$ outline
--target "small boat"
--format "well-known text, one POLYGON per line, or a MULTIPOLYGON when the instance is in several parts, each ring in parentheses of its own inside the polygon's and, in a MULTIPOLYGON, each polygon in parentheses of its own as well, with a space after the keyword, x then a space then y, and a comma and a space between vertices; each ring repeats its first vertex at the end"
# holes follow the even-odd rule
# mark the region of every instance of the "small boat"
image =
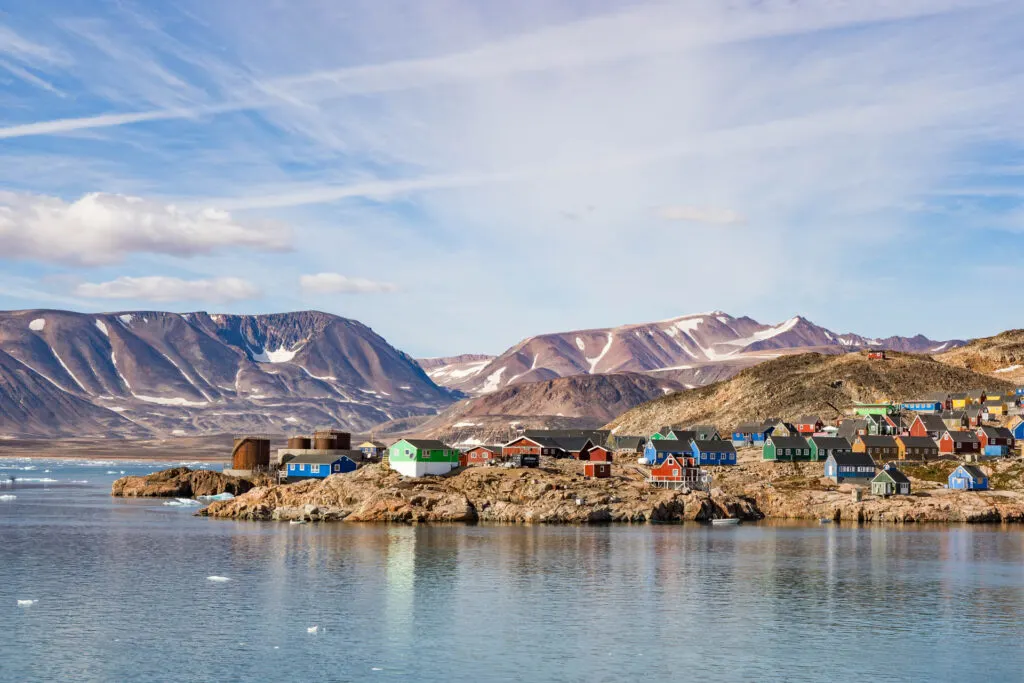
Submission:
POLYGON ((737 525, 741 522, 739 518, 722 518, 718 519, 712 519, 711 522, 712 525, 720 525, 724 526, 729 525, 737 525))
POLYGON ((289 523, 292 525, 296 525, 307 524, 307 520, 291 520, 289 523))
POLYGON ((828 518, 820 518, 819 521, 820 524, 831 524, 833 520, 828 518))

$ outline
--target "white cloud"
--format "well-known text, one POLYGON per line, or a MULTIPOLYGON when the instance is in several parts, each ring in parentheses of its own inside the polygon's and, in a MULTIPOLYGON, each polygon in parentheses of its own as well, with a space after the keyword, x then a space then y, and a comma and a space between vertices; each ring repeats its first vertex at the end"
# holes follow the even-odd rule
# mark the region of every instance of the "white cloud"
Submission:
POLYGON ((214 252, 227 247, 245 247, 264 250, 283 250, 289 246, 291 232, 283 225, 267 222, 244 223, 234 219, 230 213, 217 209, 184 207, 115 194, 90 193, 73 202, 54 197, 0 191, 0 259, 20 259, 89 266, 117 263, 134 253, 151 253, 186 257, 214 252))
POLYGON ((721 225, 729 225, 743 222, 743 217, 737 212, 728 208, 700 207, 680 205, 681 206, 667 206, 662 208, 659 213, 661 217, 667 220, 683 221, 721 225))
POLYGON ((374 281, 357 277, 351 277, 336 273, 319 273, 311 275, 304 275, 300 277, 300 285, 304 292, 312 294, 365 293, 393 292, 397 290, 397 286, 391 283, 374 281))
POLYGON ((177 277, 157 276, 121 277, 111 281, 96 283, 81 283, 75 289, 75 294, 82 297, 100 299, 135 300, 158 302, 187 301, 205 301, 221 303, 252 299, 260 296, 260 289, 251 282, 239 278, 229 277, 209 279, 185 280, 177 277))

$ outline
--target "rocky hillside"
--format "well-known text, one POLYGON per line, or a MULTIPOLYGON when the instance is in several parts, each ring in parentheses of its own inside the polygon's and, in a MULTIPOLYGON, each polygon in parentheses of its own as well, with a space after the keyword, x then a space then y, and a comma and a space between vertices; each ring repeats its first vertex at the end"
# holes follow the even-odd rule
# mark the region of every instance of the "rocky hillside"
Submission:
POLYGON ((797 349, 830 350, 837 353, 860 348, 874 347, 919 353, 937 352, 958 345, 961 341, 935 342, 922 336, 875 339, 853 334, 836 334, 799 316, 775 325, 762 324, 748 317, 736 318, 719 310, 656 322, 541 335, 524 340, 496 358, 483 363, 483 358, 450 365, 432 365, 429 371, 436 382, 476 395, 490 393, 509 386, 575 375, 624 372, 669 373, 670 378, 696 387, 732 375, 746 367, 797 349))
POLYGON ((361 323, 316 311, 252 316, 197 313, 133 312, 90 314, 48 310, 0 312, 0 407, 0 434, 6 436, 189 434, 256 431, 276 433, 329 424, 360 430, 393 418, 434 413, 456 400, 450 391, 435 385, 416 362, 361 323))
POLYGON ((936 360, 952 365, 991 375, 997 378, 1018 383, 1024 382, 1024 330, 1008 330, 992 337, 978 339, 960 347, 936 356, 936 360))
POLYGON ((503 442, 509 439, 510 425, 516 424, 526 428, 595 428, 627 410, 655 398, 684 389, 678 382, 636 373, 581 375, 545 381, 514 385, 493 393, 459 402, 437 416, 417 425, 416 432, 458 444, 503 442))
POLYGON ((463 354, 457 356, 420 359, 416 360, 431 379, 440 385, 447 386, 452 386, 459 383, 464 378, 473 376, 496 357, 492 355, 480 354, 463 354))
POLYGON ((713 423, 729 429, 742 421, 778 416, 789 420, 807 413, 818 413, 826 420, 851 407, 854 402, 899 401, 942 390, 958 391, 978 388, 1007 389, 1013 386, 1008 382, 936 361, 925 355, 891 353, 886 361, 870 360, 864 352, 841 355, 808 353, 781 357, 745 370, 729 380, 659 398, 630 410, 607 425, 621 434, 649 434, 667 424, 713 423))

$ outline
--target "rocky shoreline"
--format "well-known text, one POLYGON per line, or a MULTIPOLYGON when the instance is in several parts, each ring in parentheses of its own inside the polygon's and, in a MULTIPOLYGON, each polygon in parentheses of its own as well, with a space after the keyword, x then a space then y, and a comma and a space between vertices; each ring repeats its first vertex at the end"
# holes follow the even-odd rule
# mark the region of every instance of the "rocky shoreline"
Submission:
POLYGON ((749 462, 734 468, 716 468, 715 487, 710 491, 652 489, 634 467, 616 466, 610 479, 586 479, 575 461, 552 461, 537 469, 465 468, 443 477, 405 478, 381 465, 368 465, 352 473, 284 485, 248 481, 212 472, 176 468, 144 477, 124 477, 113 484, 114 496, 186 497, 232 492, 234 499, 214 502, 196 514, 213 518, 261 521, 332 521, 406 523, 478 523, 559 524, 704 522, 719 518, 798 520, 873 523, 1024 523, 1024 492, 1015 489, 980 492, 949 491, 934 481, 914 479, 913 495, 884 498, 855 493, 854 486, 833 484, 819 477, 820 463, 789 464, 749 462))

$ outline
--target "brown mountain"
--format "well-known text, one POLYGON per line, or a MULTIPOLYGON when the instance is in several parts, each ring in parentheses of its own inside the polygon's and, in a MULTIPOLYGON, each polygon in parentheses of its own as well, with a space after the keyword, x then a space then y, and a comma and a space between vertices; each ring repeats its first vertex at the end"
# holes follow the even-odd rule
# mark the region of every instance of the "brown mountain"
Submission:
POLYGON ((0 434, 15 436, 44 436, 79 431, 106 435, 171 434, 307 431, 318 425, 337 425, 359 431, 389 419, 435 413, 457 398, 432 382, 413 359, 396 349, 369 328, 356 321, 314 311, 255 316, 145 311, 99 314, 46 310, 0 312, 0 350, 9 358, 4 385, 0 387, 0 405, 16 403, 19 409, 0 412, 0 434))
POLYGON ((748 317, 736 318, 719 310, 656 322, 542 335, 526 339, 499 356, 484 363, 482 358, 469 363, 461 360, 458 365, 432 365, 429 371, 434 381, 473 395, 490 393, 507 386, 576 375, 622 372, 666 373, 667 377, 691 386, 699 386, 728 377, 745 368, 786 353, 811 349, 835 353, 870 347, 925 353, 950 348, 963 342, 935 342, 922 336, 875 339, 853 334, 836 334, 799 316, 775 325, 764 325, 748 317))
POLYGON ((832 355, 807 353, 781 357, 744 370, 729 380, 659 398, 632 409, 609 423, 608 427, 624 434, 650 434, 667 424, 713 423, 726 430, 743 421, 775 417, 793 419, 808 413, 819 414, 825 419, 833 418, 857 402, 900 401, 943 390, 960 391, 978 388, 1009 389, 1011 384, 985 375, 939 362, 923 355, 890 353, 888 361, 869 360, 866 353, 832 355))
POLYGON ((963 346, 934 357, 941 362, 983 373, 1002 380, 1018 383, 1024 382, 1024 330, 1007 330, 993 337, 977 339, 963 346))

